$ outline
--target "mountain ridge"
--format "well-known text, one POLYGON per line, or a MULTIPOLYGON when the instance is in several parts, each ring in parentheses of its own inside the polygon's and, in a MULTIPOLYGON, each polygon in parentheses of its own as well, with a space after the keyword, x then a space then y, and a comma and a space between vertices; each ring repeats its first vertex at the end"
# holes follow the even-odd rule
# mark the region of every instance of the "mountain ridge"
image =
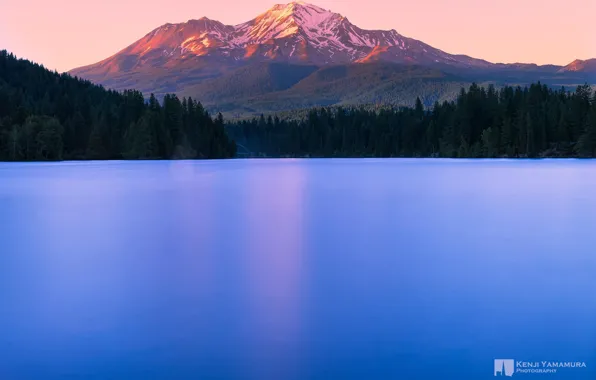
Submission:
POLYGON ((249 21, 235 25, 226 25, 219 21, 204 17, 181 23, 166 23, 148 33, 142 38, 112 56, 97 63, 73 69, 70 73, 83 76, 87 75, 94 76, 138 69, 148 65, 152 67, 177 66, 174 62, 200 57, 215 57, 227 64, 240 61, 260 60, 265 61, 269 60, 322 65, 331 64, 360 63, 381 60, 397 63, 426 65, 445 68, 500 69, 524 69, 550 67, 562 70, 565 66, 549 65, 538 65, 531 63, 495 63, 461 54, 450 54, 418 40, 401 35, 395 30, 367 30, 359 28, 342 15, 302 1, 296 1, 286 4, 278 4, 249 21))
MULTIPOLYGON (((181 23, 166 23, 154 29, 132 44, 100 62, 71 70, 69 73, 116 90, 135 88, 147 93, 161 94, 171 92, 201 98, 201 92, 189 93, 189 89, 199 88, 203 82, 211 82, 218 79, 226 80, 239 73, 241 68, 265 65, 279 63, 292 65, 299 73, 289 75, 294 77, 305 71, 300 65, 323 67, 338 65, 356 65, 383 62, 399 65, 423 66, 461 77, 466 77, 468 82, 499 81, 516 84, 540 80, 557 85, 596 82, 596 66, 587 61, 575 61, 566 66, 519 63, 509 64, 495 63, 461 54, 450 54, 418 40, 401 35, 395 30, 365 30, 351 23, 347 17, 302 1, 297 1, 286 4, 278 4, 249 21, 231 26, 204 16, 181 23)), ((272 87, 271 92, 281 91, 272 87)))
POLYGON ((565 66, 560 69, 559 72, 581 72, 585 71, 592 72, 596 72, 596 59, 591 59, 583 60, 577 59, 565 66))

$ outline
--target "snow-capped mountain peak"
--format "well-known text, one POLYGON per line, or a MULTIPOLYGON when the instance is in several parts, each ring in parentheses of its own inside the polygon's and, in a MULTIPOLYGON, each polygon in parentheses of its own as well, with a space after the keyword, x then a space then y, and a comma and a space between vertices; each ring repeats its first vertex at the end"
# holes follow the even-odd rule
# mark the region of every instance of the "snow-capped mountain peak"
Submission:
POLYGON ((451 55, 424 43, 401 35, 394 30, 366 30, 359 28, 342 15, 302 1, 295 1, 287 4, 278 4, 251 20, 238 25, 229 25, 204 17, 177 24, 166 24, 154 30, 141 39, 115 55, 99 63, 73 71, 77 73, 95 73, 100 76, 143 69, 187 67, 199 66, 203 70, 221 66, 235 66, 253 61, 273 61, 295 63, 307 63, 317 65, 359 63, 374 61, 383 61, 441 67, 476 68, 492 67, 492 63, 460 55, 451 55))
POLYGON ((405 50, 410 42, 395 31, 368 31, 351 24, 347 18, 339 14, 302 1, 295 1, 287 4, 278 4, 248 22, 233 26, 225 25, 220 22, 205 17, 179 24, 166 24, 154 30, 144 38, 123 51, 126 55, 134 54, 139 56, 141 64, 151 58, 168 57, 168 59, 208 56, 219 56, 232 59, 236 61, 255 58, 306 62, 321 64, 356 62, 364 60, 372 53, 375 60, 397 53, 403 55, 400 50, 405 50), (397 47, 394 52, 384 47, 397 47), (384 49, 374 49, 380 46, 384 49))
POLYGON ((299 1, 287 4, 278 4, 249 22, 236 26, 237 36, 234 42, 241 45, 245 43, 255 44, 264 42, 274 39, 279 39, 295 35, 303 34, 306 39, 314 35, 319 36, 324 30, 328 29, 342 20, 342 16, 314 5, 299 1))

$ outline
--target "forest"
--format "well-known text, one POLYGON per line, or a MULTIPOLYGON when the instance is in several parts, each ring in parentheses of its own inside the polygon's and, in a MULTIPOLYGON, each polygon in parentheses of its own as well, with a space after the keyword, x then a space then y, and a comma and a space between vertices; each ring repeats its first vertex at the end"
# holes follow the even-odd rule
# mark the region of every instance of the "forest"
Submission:
POLYGON ((246 120, 225 122, 221 113, 214 117, 197 101, 189 97, 181 100, 175 95, 165 95, 160 101, 152 94, 148 99, 136 90, 113 91, 69 75, 53 72, 26 60, 19 59, 5 51, 0 51, 0 161, 78 160, 97 159, 154 159, 256 157, 463 157, 481 158, 596 157, 596 95, 588 84, 572 89, 557 89, 538 83, 523 88, 508 86, 498 88, 473 84, 467 89, 462 88, 456 100, 437 103, 425 108, 418 98, 414 107, 341 107, 310 109, 301 118, 282 118, 272 115, 246 120))
POLYGON ((139 91, 129 90, 118 93, 68 75, 50 71, 41 66, 25 60, 19 59, 5 51, 0 51, 0 161, 14 161, 132 159, 217 158, 235 157, 235 144, 227 136, 222 116, 211 117, 201 104, 191 98, 178 99, 175 95, 166 95, 160 103, 153 95, 147 100, 139 91))
POLYGON ((483 87, 472 84, 468 90, 462 89, 455 101, 436 103, 429 109, 424 108, 419 98, 413 108, 327 108, 312 110, 300 120, 289 120, 271 116, 234 122, 228 125, 228 133, 238 144, 238 154, 245 156, 286 157, 446 157, 492 158, 497 157, 522 158, 551 157, 594 157, 596 153, 596 96, 589 85, 582 85, 571 91, 562 88, 556 90, 539 83, 524 88, 507 86, 497 90, 493 86, 483 87))

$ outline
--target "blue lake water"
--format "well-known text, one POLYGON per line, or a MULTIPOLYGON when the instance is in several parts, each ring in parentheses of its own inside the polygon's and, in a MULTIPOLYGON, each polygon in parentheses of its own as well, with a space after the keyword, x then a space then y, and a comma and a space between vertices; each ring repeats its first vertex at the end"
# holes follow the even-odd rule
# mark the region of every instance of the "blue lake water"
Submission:
POLYGON ((515 378, 596 379, 596 161, 561 160, 517 161, 382 159, 254 160, 156 162, 26 163, 0 163, 0 379, 286 379, 494 379, 494 360, 586 362, 587 368, 566 368, 550 374, 515 374, 515 378))

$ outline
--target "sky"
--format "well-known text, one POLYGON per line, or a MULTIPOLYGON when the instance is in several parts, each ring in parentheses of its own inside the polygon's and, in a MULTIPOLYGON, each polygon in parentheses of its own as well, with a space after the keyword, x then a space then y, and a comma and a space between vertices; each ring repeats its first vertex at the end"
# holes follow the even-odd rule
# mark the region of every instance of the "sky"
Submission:
MULTIPOLYGON (((596 0, 576 0, 570 3, 559 0, 313 0, 308 2, 341 14, 363 29, 394 29, 403 35, 420 40, 451 54, 465 54, 495 62, 512 63, 516 62, 565 65, 576 59, 596 58, 596 33, 594 29, 594 16, 596 12, 596 0)), ((77 67, 94 63, 111 56, 162 24, 183 22, 205 16, 232 26, 247 21, 282 1, 248 0, 101 0, 0 0, 0 48, 62 72, 77 67)))

